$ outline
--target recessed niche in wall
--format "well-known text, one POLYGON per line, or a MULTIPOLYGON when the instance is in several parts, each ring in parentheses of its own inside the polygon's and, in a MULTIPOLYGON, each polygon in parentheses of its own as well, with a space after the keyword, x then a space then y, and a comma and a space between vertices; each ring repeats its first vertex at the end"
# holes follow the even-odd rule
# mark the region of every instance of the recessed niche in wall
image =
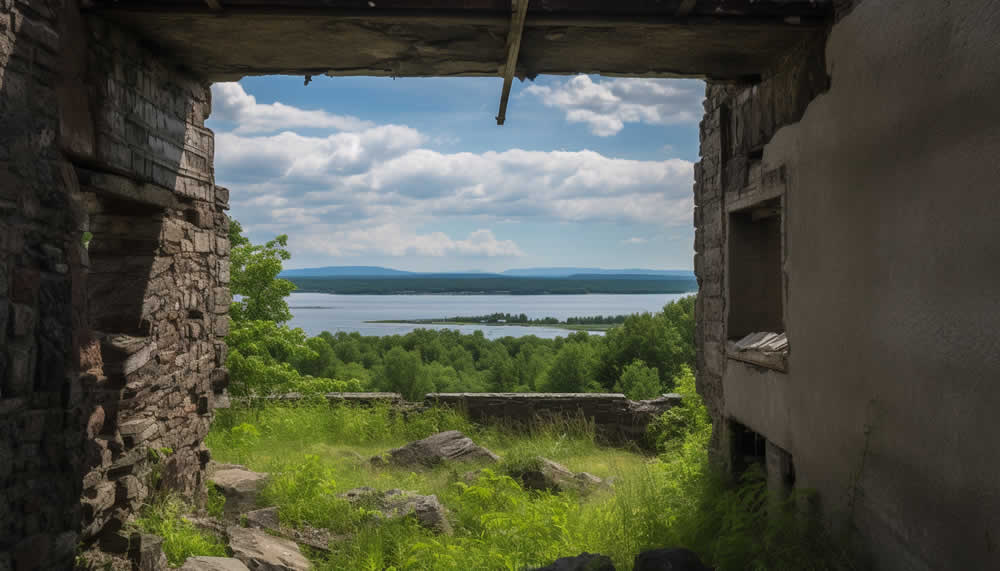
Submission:
POLYGON ((728 243, 728 314, 727 329, 729 342, 726 350, 730 357, 777 369, 783 370, 788 349, 784 320, 784 293, 782 263, 782 210, 780 197, 756 204, 748 208, 730 213, 728 243))
POLYGON ((735 420, 729 418, 728 427, 730 438, 730 464, 733 475, 738 478, 753 465, 758 465, 762 470, 766 470, 767 441, 763 436, 735 420))

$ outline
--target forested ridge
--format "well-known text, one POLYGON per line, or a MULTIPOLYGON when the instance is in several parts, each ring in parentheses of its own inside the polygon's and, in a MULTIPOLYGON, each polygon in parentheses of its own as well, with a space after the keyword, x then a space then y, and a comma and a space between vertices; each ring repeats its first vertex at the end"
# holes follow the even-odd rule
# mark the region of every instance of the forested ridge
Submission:
MULTIPOLYGON (((243 235, 239 222, 232 222, 233 266, 232 289, 240 298, 232 303, 227 365, 231 375, 231 391, 237 394, 267 394, 298 391, 396 391, 413 400, 429 392, 597 392, 620 391, 635 399, 652 397, 673 388, 673 379, 694 364, 694 297, 689 297, 667 304, 661 312, 598 319, 622 322, 601 337, 579 332, 548 340, 533 336, 487 339, 481 331, 466 335, 457 331, 419 329, 407 334, 379 337, 340 332, 308 338, 303 331, 282 324, 291 317, 285 298, 295 287, 291 282, 278 278, 283 260, 289 259, 283 235, 263 245, 252 245, 243 235)), ((528 317, 501 314, 515 321, 528 317)))

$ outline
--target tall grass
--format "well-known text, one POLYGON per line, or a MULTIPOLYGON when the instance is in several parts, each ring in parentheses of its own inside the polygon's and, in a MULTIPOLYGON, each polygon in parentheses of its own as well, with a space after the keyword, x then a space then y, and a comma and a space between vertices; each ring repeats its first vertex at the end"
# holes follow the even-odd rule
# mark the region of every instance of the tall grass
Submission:
POLYGON ((170 565, 174 567, 180 566, 188 557, 200 555, 224 557, 228 555, 226 546, 219 538, 199 530, 192 524, 180 516, 190 512, 191 508, 178 498, 171 495, 160 495, 151 503, 143 507, 133 525, 145 532, 154 534, 163 538, 163 550, 170 565))
MULTIPOLYGON (((587 551, 609 555, 618 569, 629 570, 636 554, 645 549, 680 545, 694 550, 720 571, 755 569, 842 569, 850 563, 808 515, 794 508, 797 497, 780 503, 768 500, 762 476, 751 474, 741 486, 732 487, 725 477, 713 471, 706 451, 711 428, 701 402, 694 396, 652 428, 663 452, 653 458, 631 451, 602 447, 595 438, 594 425, 578 418, 549 419, 527 426, 476 426, 454 411, 442 407, 404 415, 387 407, 330 406, 323 401, 301 404, 274 404, 262 408, 221 411, 206 442, 218 461, 243 463, 255 470, 270 472, 273 477, 261 497, 262 504, 277 505, 284 525, 323 527, 343 537, 331 544, 332 554, 315 560, 318 569, 516 569, 544 565, 559 557, 587 551), (448 429, 458 429, 503 457, 500 465, 447 465, 420 471, 390 467, 373 468, 365 459, 395 446, 448 429), (400 488, 437 496, 450 512, 455 535, 435 535, 410 520, 380 522, 335 496, 362 484, 379 489, 400 488), (572 469, 615 479, 614 490, 581 495, 571 491, 555 493, 526 490, 504 473, 505 467, 542 455, 572 469), (466 473, 480 468, 471 482, 466 473)), ((678 378, 679 391, 694 394, 693 375, 678 378)))

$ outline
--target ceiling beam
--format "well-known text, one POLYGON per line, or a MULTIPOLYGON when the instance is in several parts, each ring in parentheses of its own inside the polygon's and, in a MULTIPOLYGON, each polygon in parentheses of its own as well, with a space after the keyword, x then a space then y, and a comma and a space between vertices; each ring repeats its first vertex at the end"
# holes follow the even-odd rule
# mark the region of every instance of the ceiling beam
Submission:
POLYGON ((507 43, 507 58, 504 70, 504 79, 498 115, 496 117, 497 125, 503 125, 505 121, 506 111, 513 78, 515 72, 528 4, 528 0, 511 0, 516 5, 512 6, 511 20, 507 43))

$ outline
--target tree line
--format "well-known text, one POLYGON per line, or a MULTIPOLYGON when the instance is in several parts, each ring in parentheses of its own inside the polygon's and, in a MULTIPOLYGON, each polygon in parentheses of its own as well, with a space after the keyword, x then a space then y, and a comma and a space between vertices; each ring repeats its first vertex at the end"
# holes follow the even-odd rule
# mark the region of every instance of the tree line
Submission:
POLYGON ((284 298, 296 288, 290 281, 278 278, 283 261, 289 259, 286 236, 280 236, 262 245, 255 245, 243 236, 240 224, 232 220, 230 228, 233 302, 230 311, 231 324, 227 362, 231 377, 230 390, 239 395, 293 392, 364 391, 392 391, 416 401, 429 392, 622 392, 634 399, 649 398, 673 389, 675 380, 694 362, 694 296, 668 303, 660 312, 624 316, 602 337, 579 332, 549 340, 533 336, 486 339, 481 330, 467 335, 457 331, 418 329, 407 334, 380 337, 340 332, 308 337, 302 330, 284 325, 292 317, 284 298))

